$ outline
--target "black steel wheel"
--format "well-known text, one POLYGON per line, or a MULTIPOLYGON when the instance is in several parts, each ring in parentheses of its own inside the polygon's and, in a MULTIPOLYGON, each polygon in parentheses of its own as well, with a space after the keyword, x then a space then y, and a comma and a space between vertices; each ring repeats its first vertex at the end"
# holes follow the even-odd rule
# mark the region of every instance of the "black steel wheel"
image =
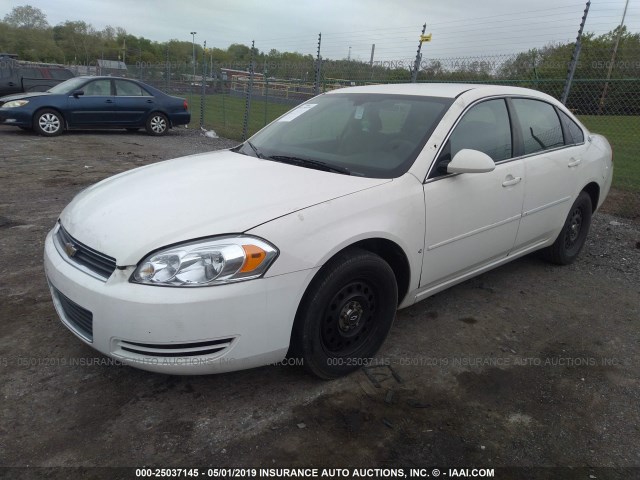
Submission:
POLYGON ((592 213, 592 205, 590 196, 585 191, 582 191, 572 206, 561 231, 554 243, 543 251, 551 262, 561 265, 566 265, 572 263, 578 256, 586 240, 590 226, 592 213))
POLYGON ((306 369, 321 378, 330 379, 347 374, 367 364, 383 343, 394 320, 398 299, 396 279, 392 269, 381 257, 364 250, 352 249, 343 252, 326 264, 308 288, 299 308, 294 326, 290 356, 301 358, 306 369))

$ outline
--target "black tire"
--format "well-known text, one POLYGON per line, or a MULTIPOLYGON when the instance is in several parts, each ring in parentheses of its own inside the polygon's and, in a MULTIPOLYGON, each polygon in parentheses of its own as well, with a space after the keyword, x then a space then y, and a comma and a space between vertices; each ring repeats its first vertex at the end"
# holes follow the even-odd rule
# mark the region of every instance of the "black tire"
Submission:
POLYGON ((384 341, 394 320, 398 303, 397 283, 392 269, 381 257, 362 249, 351 249, 340 254, 326 264, 307 290, 299 307, 294 324, 290 353, 290 357, 301 358, 306 370, 323 379, 337 378, 358 369, 374 356, 384 341))
POLYGON ((64 129, 64 119, 58 111, 51 109, 42 109, 36 113, 33 122, 33 129, 39 134, 43 136, 48 136, 50 137, 60 135, 64 129))
POLYGON ((154 112, 148 117, 146 124, 146 130, 148 134, 155 136, 161 136, 166 134, 169 128, 168 118, 163 114, 158 112, 154 112))
POLYGON ((578 256, 585 242, 590 226, 592 214, 592 205, 590 196, 583 190, 579 195, 570 210, 561 232, 553 244, 542 251, 546 258, 553 263, 560 265, 567 265, 572 263, 578 256))

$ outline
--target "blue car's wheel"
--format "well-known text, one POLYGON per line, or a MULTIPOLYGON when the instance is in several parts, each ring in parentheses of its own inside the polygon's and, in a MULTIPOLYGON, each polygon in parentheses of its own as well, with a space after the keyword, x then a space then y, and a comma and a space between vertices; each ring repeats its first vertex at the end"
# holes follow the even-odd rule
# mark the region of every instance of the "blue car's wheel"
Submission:
POLYGON ((49 109, 42 109, 36 113, 33 123, 34 130, 41 135, 46 136, 55 136, 61 134, 64 128, 64 120, 61 114, 55 110, 49 109))
POLYGON ((146 124, 146 130, 148 134, 156 136, 160 136, 166 134, 169 127, 168 121, 167 117, 163 114, 158 112, 153 112, 149 117, 146 124))

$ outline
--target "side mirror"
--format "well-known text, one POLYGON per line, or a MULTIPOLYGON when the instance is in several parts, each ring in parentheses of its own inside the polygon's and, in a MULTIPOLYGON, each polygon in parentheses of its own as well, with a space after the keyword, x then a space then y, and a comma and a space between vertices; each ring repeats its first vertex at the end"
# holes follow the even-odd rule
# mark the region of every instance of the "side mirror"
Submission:
POLYGON ((84 91, 82 90, 77 90, 72 93, 72 95, 73 97, 78 98, 80 96, 84 95, 84 91))
POLYGON ((446 168, 448 173, 480 173, 493 171, 495 168, 495 163, 488 155, 482 152, 470 149, 462 149, 456 154, 446 168))

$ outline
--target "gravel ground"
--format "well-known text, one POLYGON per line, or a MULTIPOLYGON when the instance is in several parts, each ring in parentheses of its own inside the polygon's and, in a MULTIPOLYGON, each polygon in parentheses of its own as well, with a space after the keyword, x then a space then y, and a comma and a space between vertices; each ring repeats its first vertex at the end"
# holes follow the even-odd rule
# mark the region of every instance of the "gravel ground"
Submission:
MULTIPOLYGON (((42 268, 43 239, 62 209, 80 189, 116 173, 172 157, 233 146, 236 142, 202 137, 198 131, 179 129, 162 138, 116 132, 75 132, 51 139, 0 126, 0 244, 2 255, 0 266, 0 466, 190 466, 283 467, 316 466, 321 468, 376 467, 426 468, 517 467, 510 478, 532 478, 541 473, 532 467, 577 467, 554 478, 633 478, 640 470, 597 470, 601 468, 640 467, 640 313, 640 226, 635 222, 601 213, 595 215, 587 245, 577 262, 567 267, 552 266, 531 255, 452 288, 398 313, 397 320, 379 356, 380 365, 332 382, 317 381, 295 367, 273 366, 225 375, 198 377, 170 377, 107 364, 106 359, 76 339, 58 320, 52 306, 42 268)), ((13 471, 11 477, 29 476, 30 470, 13 471)))

